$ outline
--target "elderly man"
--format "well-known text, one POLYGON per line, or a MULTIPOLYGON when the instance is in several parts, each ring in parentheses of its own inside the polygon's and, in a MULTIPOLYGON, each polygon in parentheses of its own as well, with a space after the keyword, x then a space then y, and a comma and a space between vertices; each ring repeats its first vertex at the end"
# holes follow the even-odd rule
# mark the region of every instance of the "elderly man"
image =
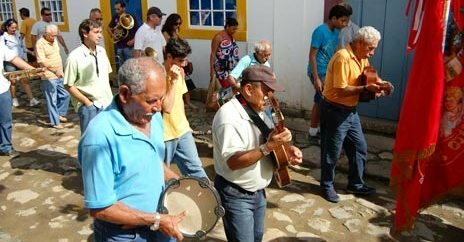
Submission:
POLYGON ((367 145, 363 133, 359 117, 356 108, 361 93, 366 90, 380 94, 381 90, 380 85, 385 83, 379 79, 376 83, 361 86, 358 78, 361 74, 365 67, 370 66, 368 58, 374 55, 376 49, 381 38, 380 33, 373 27, 367 26, 360 29, 356 34, 353 41, 343 49, 341 49, 334 54, 328 65, 326 78, 321 105, 321 180, 320 184, 323 192, 323 196, 329 201, 335 203, 341 201, 334 188, 334 180, 336 163, 343 147, 349 160, 349 170, 347 192, 359 195, 370 195, 375 194, 376 190, 366 185, 363 179, 363 175, 366 163, 367 145))
POLYGON ((240 83, 238 81, 241 77, 244 70, 251 65, 262 64, 270 67, 269 59, 270 59, 272 52, 272 47, 270 42, 266 40, 261 40, 256 42, 254 46, 254 53, 251 53, 241 58, 237 65, 235 67, 229 74, 228 79, 231 85, 238 89, 240 87, 240 83))
MULTIPOLYGON (((47 8, 48 7, 43 7, 40 12, 41 14, 42 19, 41 20, 36 22, 32 27, 31 34, 31 38, 33 46, 34 47, 35 47, 37 40, 44 34, 46 25, 47 25, 51 24, 52 20, 52 16, 51 9, 47 8)), ((69 52, 65 42, 63 38, 59 32, 58 33, 57 38, 59 43, 61 44, 66 54, 70 53, 69 52)))
POLYGON ((92 10, 91 8, 89 15, 89 19, 102 23, 103 20, 101 10, 98 8, 93 8, 92 10))
POLYGON ((64 82, 65 86, 72 97, 71 101, 80 119, 80 127, 83 134, 91 119, 95 117, 98 113, 108 106, 112 98, 112 93, 109 82, 109 75, 112 71, 110 63, 104 48, 98 45, 102 37, 102 28, 99 22, 87 19, 79 25, 78 31, 82 44, 71 52, 68 58, 65 69, 64 82))
POLYGON ((128 59, 132 57, 134 44, 135 40, 134 39, 135 35, 138 25, 136 18, 132 15, 126 11, 126 6, 125 1, 119 0, 115 2, 114 7, 116 14, 112 18, 110 23, 107 28, 108 32, 115 42, 115 46, 117 59, 117 69, 128 59), (121 14, 130 14, 134 22, 134 26, 128 30, 123 29, 123 30, 114 28, 119 25, 121 14), (127 36, 123 36, 116 34, 121 32, 128 31, 127 36))
POLYGON ((164 152, 163 131, 163 125, 161 113, 162 101, 166 94, 166 76, 163 66, 149 58, 128 59, 119 70, 119 92, 113 99, 109 107, 94 119, 81 139, 78 148, 78 160, 81 166, 84 186, 84 202, 94 220, 94 241, 136 241, 163 241, 168 239, 165 235, 175 237, 182 241, 182 235, 179 231, 177 224, 186 216, 185 212, 175 215, 161 214, 157 212, 159 201, 164 188, 164 180, 179 177, 163 163, 164 152))
POLYGON ((266 204, 265 189, 271 181, 274 168, 270 153, 278 147, 285 145, 290 164, 302 163, 302 153, 297 147, 288 145, 292 138, 291 132, 286 128, 280 133, 275 129, 271 117, 264 112, 266 105, 265 99, 271 92, 283 90, 283 86, 278 84, 272 71, 269 67, 262 65, 253 65, 244 70, 239 94, 220 108, 214 118, 212 126, 213 132, 213 143, 214 167, 216 172, 215 187, 219 193, 225 212, 223 219, 226 236, 228 241, 261 241, 263 235, 266 204))
MULTIPOLYGON (((0 112, 0 156, 8 156, 13 159, 17 157, 21 154, 13 148, 12 141, 12 100, 10 90, 11 83, 8 79, 4 77, 3 72, 3 65, 0 65, 0 101, 1 105, 0 112)), ((20 58, 20 57, 12 55, 3 42, 0 42, 0 61, 7 61, 13 64, 17 67, 21 69, 31 69, 34 68, 20 58)))
POLYGON ((46 99, 49 118, 51 126, 58 129, 64 128, 65 127, 59 123, 67 121, 66 116, 69 104, 69 94, 64 87, 63 82, 63 65, 58 44, 55 40, 58 33, 57 25, 51 24, 46 26, 45 35, 37 41, 36 46, 37 60, 41 67, 45 67, 46 69, 43 77, 42 88, 46 99))
POLYGON ((188 91, 185 80, 185 76, 182 67, 186 65, 188 61, 187 56, 191 53, 191 49, 187 41, 177 38, 171 38, 166 46, 166 59, 164 63, 166 71, 170 73, 167 79, 167 83, 168 89, 166 97, 163 103, 163 119, 165 131, 164 137, 166 146, 166 156, 165 160, 168 165, 174 160, 183 176, 207 177, 201 163, 189 123, 185 114, 183 98, 183 94, 188 91))
POLYGON ((167 14, 161 12, 163 11, 156 7, 150 7, 147 12, 147 20, 137 31, 135 35, 134 53, 134 57, 140 57, 147 47, 153 48, 155 52, 157 57, 158 62, 163 63, 164 59, 164 55, 163 55, 165 44, 166 46, 166 40, 161 32, 160 28, 156 28, 161 25, 162 17, 167 14))

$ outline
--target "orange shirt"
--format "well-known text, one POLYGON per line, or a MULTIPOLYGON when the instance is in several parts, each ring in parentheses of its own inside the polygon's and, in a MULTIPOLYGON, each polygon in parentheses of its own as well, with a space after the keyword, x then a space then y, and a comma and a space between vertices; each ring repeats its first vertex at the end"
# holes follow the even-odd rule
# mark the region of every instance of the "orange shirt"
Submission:
POLYGON ((348 96, 341 96, 338 89, 347 87, 348 85, 353 86, 359 86, 360 84, 358 79, 365 67, 370 65, 367 58, 360 61, 358 61, 349 44, 346 48, 338 50, 334 55, 330 61, 327 70, 323 93, 324 98, 332 102, 351 107, 358 105, 359 94, 348 96))
MULTIPOLYGON (((24 40, 25 38, 25 44, 26 48, 33 48, 33 46, 31 38, 31 32, 33 24, 37 21, 36 20, 31 18, 27 18, 21 22, 20 33, 25 35, 24 40)), ((40 35, 39 38, 41 37, 40 35)))

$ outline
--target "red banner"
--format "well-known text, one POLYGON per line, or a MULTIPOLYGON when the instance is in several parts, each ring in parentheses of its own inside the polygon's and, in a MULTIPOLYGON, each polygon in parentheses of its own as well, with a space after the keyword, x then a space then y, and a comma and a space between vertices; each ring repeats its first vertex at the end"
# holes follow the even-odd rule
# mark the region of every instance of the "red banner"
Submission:
POLYGON ((452 44, 446 47, 445 56, 442 49, 445 32, 448 0, 416 0, 415 11, 423 11, 418 15, 420 23, 412 23, 409 47, 416 47, 414 59, 410 74, 401 112, 394 149, 394 156, 392 164, 391 185, 397 189, 397 201, 393 231, 410 230, 413 226, 418 210, 430 204, 452 188, 464 183, 464 133, 463 108, 464 74, 462 73, 464 58, 459 31, 448 31, 446 44, 452 44))

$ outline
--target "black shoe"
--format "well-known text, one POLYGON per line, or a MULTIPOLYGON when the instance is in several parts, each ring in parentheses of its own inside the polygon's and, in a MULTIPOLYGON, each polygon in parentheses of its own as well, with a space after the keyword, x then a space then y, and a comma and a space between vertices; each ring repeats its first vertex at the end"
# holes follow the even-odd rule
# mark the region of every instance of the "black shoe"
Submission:
POLYGON ((12 159, 16 158, 20 156, 20 153, 13 149, 12 149, 8 152, 0 152, 0 156, 8 156, 12 159))
POLYGON ((339 197, 334 189, 331 189, 323 191, 324 193, 324 198, 330 202, 334 203, 338 203, 340 201, 340 197, 339 197))
POLYGON ((346 189, 347 193, 358 195, 367 195, 365 196, 374 195, 376 193, 376 189, 374 188, 369 187, 365 185, 364 185, 360 188, 348 188, 346 189))

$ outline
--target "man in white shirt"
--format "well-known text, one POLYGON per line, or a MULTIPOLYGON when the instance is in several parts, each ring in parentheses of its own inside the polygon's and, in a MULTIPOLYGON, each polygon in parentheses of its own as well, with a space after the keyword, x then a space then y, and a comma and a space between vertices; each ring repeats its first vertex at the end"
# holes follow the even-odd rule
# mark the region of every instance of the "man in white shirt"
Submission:
POLYGON ((135 35, 134 53, 133 54, 134 57, 140 57, 145 48, 150 47, 156 51, 157 57, 158 62, 163 63, 164 59, 163 50, 166 45, 166 41, 164 37, 161 32, 160 28, 156 28, 161 25, 162 17, 167 14, 161 12, 163 11, 156 7, 150 7, 147 12, 147 20, 137 31, 135 35))

